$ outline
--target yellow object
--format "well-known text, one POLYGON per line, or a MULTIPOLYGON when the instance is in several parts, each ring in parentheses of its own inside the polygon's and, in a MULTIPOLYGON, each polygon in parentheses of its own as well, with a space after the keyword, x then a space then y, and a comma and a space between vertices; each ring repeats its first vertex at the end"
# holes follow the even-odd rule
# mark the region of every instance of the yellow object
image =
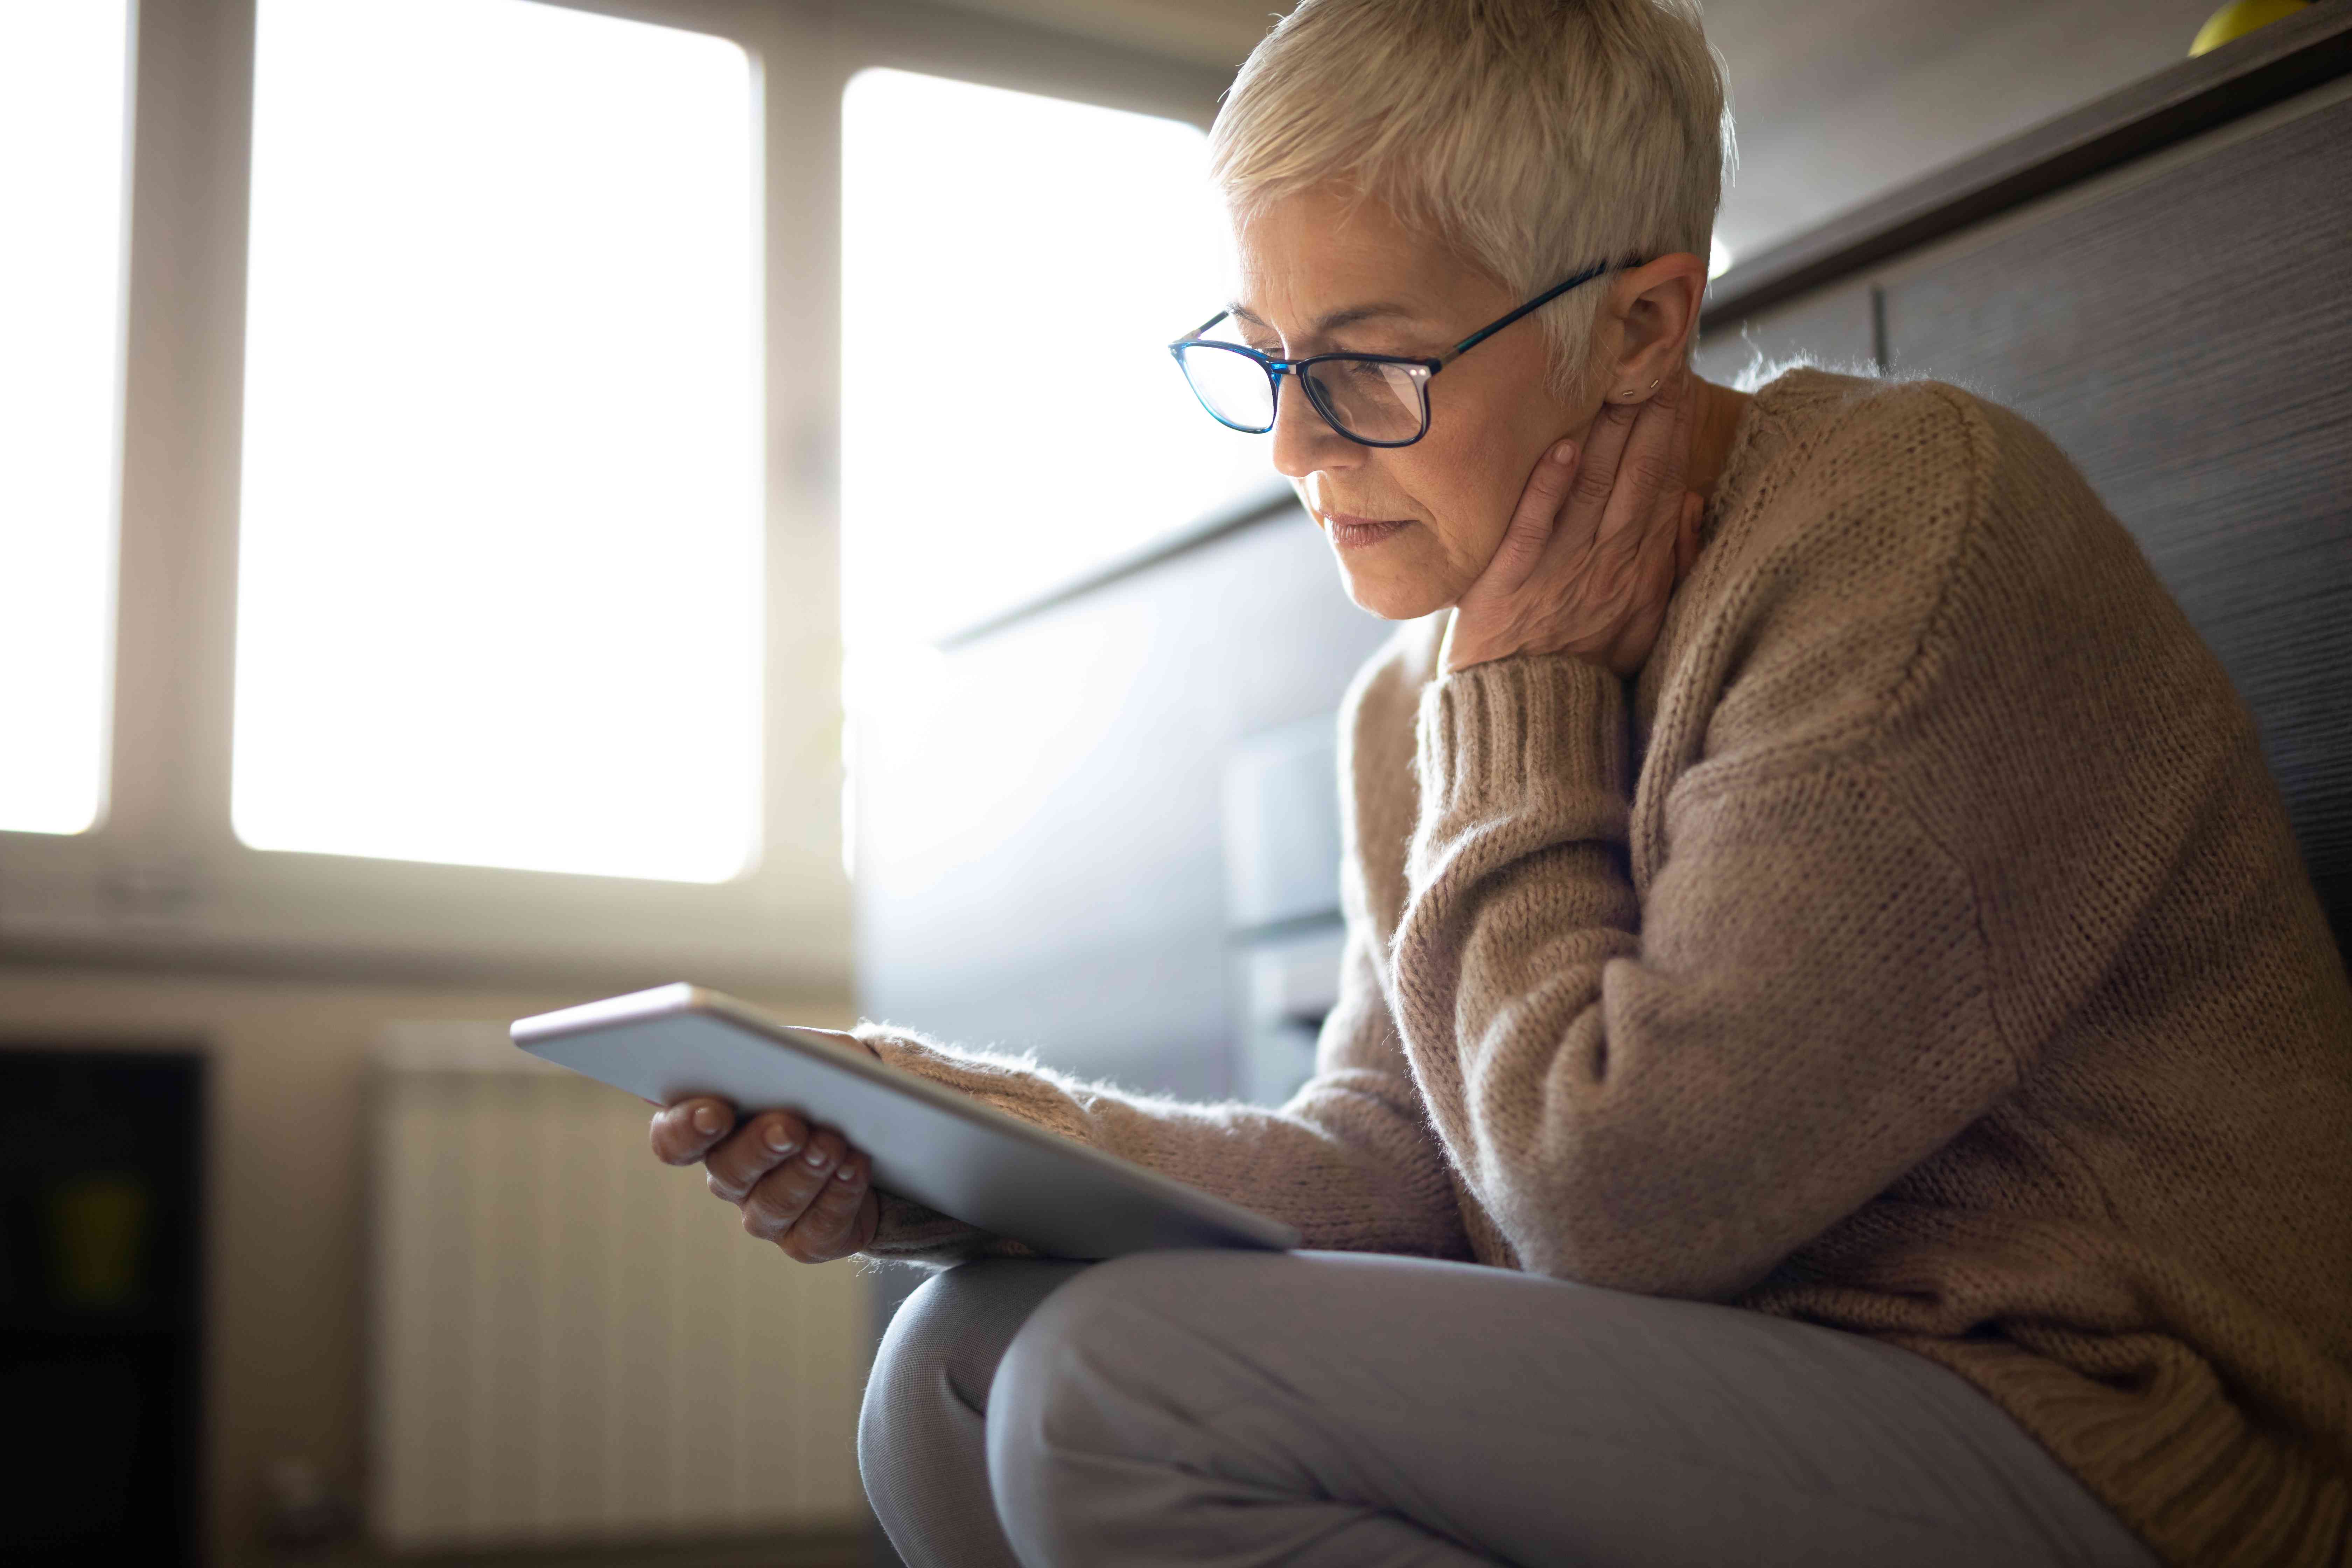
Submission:
POLYGON ((2310 0, 2231 0, 2210 16, 2195 37, 2189 52, 2192 58, 2306 7, 2310 0))
POLYGON ((137 1306, 143 1295, 150 1196, 146 1184, 135 1176, 106 1173, 78 1176, 52 1193, 50 1205, 54 1296, 61 1305, 88 1309, 121 1310, 137 1306))

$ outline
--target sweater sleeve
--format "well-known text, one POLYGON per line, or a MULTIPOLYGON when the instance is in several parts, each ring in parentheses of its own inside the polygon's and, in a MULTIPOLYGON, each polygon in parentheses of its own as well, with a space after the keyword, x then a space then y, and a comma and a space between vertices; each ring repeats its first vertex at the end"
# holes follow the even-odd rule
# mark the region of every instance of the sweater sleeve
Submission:
MULTIPOLYGON (((1421 798, 1395 950, 1397 1016, 1436 1125, 1471 1192, 1529 1270, 1646 1293, 1727 1300, 1880 1193, 1981 1116, 2020 1079, 2019 1063, 1995 1015, 1990 965, 1971 876, 1918 804, 1985 799, 1998 774, 2033 765, 1990 744, 1950 746, 1946 710, 1993 689, 1987 657, 2031 668, 2032 651, 1930 659, 1919 655, 1971 523, 1860 496, 1831 498, 1827 512, 1860 519, 1834 550, 1811 541, 1814 575, 1855 605, 1838 644, 1822 643, 1824 612, 1809 603, 1784 642, 1768 616, 1741 632, 1745 673, 1773 692, 1771 722, 1710 727, 1704 763, 1681 773, 1664 800, 1665 849, 1640 899, 1629 876, 1629 746, 1624 685, 1599 667, 1560 656, 1472 666, 1426 688, 1416 721, 1421 798)), ((1961 460, 1934 505, 1965 513, 1971 483, 1961 460)))
MULTIPOLYGON (((856 1032, 887 1063, 967 1094, 1034 1125, 1121 1156, 1296 1227, 1307 1247, 1466 1257, 1469 1250, 1444 1157, 1421 1113, 1388 1007, 1373 972, 1360 925, 1352 921, 1339 998, 1319 1036, 1316 1073, 1283 1108, 1181 1102, 1073 1079, 1023 1058, 944 1046, 906 1030, 863 1023, 856 1032)), ((883 1224, 869 1256, 938 1266, 979 1254, 1024 1254, 1026 1249, 894 1196, 885 1200, 883 1224)))

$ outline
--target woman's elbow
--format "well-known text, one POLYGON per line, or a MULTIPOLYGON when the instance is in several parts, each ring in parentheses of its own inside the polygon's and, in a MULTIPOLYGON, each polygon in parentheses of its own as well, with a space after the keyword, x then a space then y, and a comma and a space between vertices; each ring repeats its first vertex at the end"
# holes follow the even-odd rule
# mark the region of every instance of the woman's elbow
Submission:
POLYGON ((1520 1264, 1527 1271, 1577 1283, 1644 1296, 1718 1301, 1734 1300, 1766 1277, 1786 1253, 1778 1242, 1696 1216, 1686 1207, 1664 1200, 1648 1203, 1597 1195, 1591 1183, 1538 1192, 1523 1184, 1507 1184, 1504 1189, 1481 1196, 1520 1264))

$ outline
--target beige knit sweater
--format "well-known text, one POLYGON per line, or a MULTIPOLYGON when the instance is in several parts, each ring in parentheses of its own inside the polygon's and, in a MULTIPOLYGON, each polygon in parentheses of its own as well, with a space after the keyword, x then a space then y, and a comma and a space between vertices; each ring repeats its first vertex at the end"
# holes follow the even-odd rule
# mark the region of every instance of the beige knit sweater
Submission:
MULTIPOLYGON (((1408 627, 1357 679, 1342 715, 1349 957, 1313 1080, 1280 1110, 1160 1101, 870 1025, 862 1032, 888 1060, 1295 1225, 1311 1246, 1465 1258, 1627 1290, 1719 1300, 1874 1335, 1949 1365, 1998 1401, 2173 1563, 2352 1563, 2352 994, 2240 701, 2130 539, 2049 441, 2017 417, 1945 385, 1878 384, 1800 369, 1765 387, 1747 413, 1706 521, 1706 544, 1634 685, 1569 658, 1508 659, 1434 679, 1440 618, 1408 627)), ((991 1244, 953 1222, 894 1202, 876 1254, 940 1261, 991 1244)))

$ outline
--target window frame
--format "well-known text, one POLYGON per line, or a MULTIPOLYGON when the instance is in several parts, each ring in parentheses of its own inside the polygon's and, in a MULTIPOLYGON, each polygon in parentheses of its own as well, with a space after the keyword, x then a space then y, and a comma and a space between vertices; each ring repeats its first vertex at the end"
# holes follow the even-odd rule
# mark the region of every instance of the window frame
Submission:
POLYGON ((757 108, 765 559, 761 850, 754 867, 728 883, 697 884, 253 849, 229 825, 247 226, 256 0, 134 0, 131 33, 112 700, 105 798, 96 825, 71 837, 0 831, 0 962, 74 962, 236 972, 448 979, 574 978, 609 991, 684 976, 745 989, 845 990, 851 976, 851 896, 842 868, 838 533, 840 147, 842 91, 859 70, 887 66, 1207 123, 1226 81, 1218 70, 917 0, 800 5, 733 0, 533 0, 724 37, 751 58, 757 108))

